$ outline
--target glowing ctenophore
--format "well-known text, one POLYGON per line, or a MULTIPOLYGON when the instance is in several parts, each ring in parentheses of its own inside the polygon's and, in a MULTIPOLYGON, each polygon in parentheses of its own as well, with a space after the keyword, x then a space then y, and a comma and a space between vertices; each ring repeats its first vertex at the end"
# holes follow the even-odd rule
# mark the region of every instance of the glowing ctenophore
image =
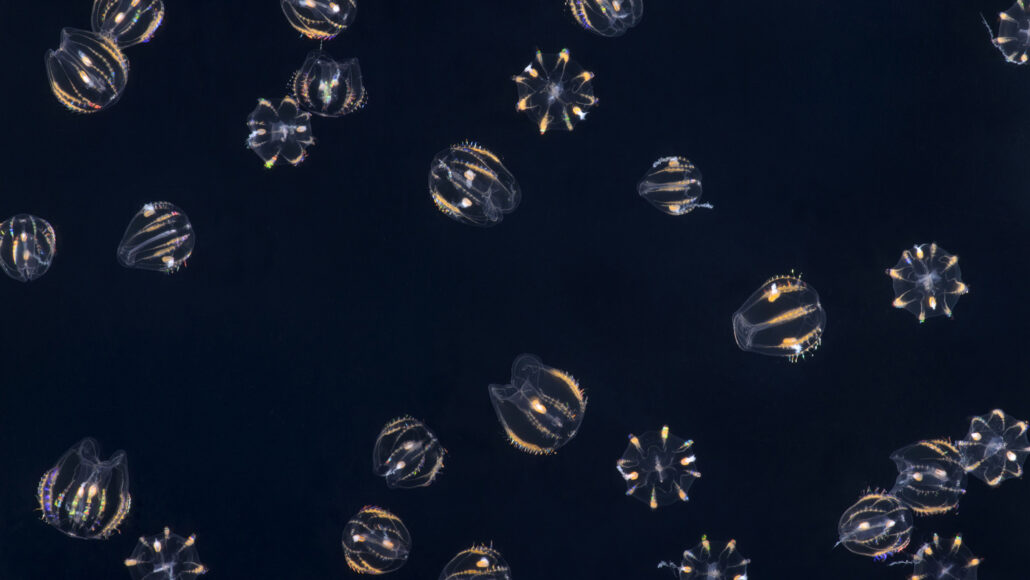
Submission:
POLYGON ((91 22, 93 31, 115 41, 119 47, 124 48, 149 41, 160 26, 164 18, 165 8, 162 0, 94 0, 91 22))
POLYGON ((191 256, 195 243, 195 235, 188 217, 176 206, 167 202, 151 202, 144 205, 131 220, 124 234, 117 251, 118 260, 125 267, 173 273, 191 256))
POLYGON ((477 580, 511 580, 512 576, 510 568, 498 550, 484 545, 476 545, 460 552, 446 564, 440 575, 438 580, 463 580, 473 578, 477 580))
POLYGON ((1007 10, 1000 12, 996 36, 984 19, 984 22, 992 36, 992 42, 1002 54, 1007 61, 1019 65, 1023 65, 1030 61, 1030 16, 1026 0, 1016 0, 1007 10))
POLYGON ((465 224, 486 227, 495 225, 501 221, 504 215, 513 212, 519 205, 521 198, 521 189, 514 177, 501 162, 498 156, 476 143, 464 142, 443 150, 436 154, 431 162, 428 182, 432 200, 441 212, 455 220, 465 224))
POLYGON ((826 317, 816 290, 801 280, 800 276, 787 275, 772 277, 749 297, 732 318, 735 340, 742 350, 770 356, 783 356, 794 362, 819 347, 826 322, 826 317))
POLYGON ((1030 443, 1028 443, 1028 423, 1022 420, 1018 420, 998 408, 984 415, 973 417, 966 437, 956 443, 962 455, 962 465, 968 473, 994 487, 1007 479, 1021 477, 1023 473, 1023 466, 1030 452, 1030 443))
POLYGON ((688 491, 695 480, 701 477, 701 473, 696 470, 696 457, 693 451, 693 440, 685 440, 670 434, 668 426, 663 426, 659 432, 650 431, 639 437, 629 434, 629 443, 622 456, 617 462, 617 469, 625 481, 627 487, 626 494, 647 503, 652 510, 678 501, 689 501, 688 491))
POLYGON ((897 466, 898 475, 889 495, 896 497, 918 515, 932 515, 945 513, 958 507, 959 501, 965 492, 966 473, 963 467, 959 449, 948 440, 926 440, 904 447, 892 453, 891 458, 897 466))
POLYGON ((304 110, 324 117, 336 117, 351 113, 363 107, 367 101, 367 95, 363 82, 358 58, 351 58, 341 62, 336 61, 327 52, 316 50, 308 54, 303 65, 294 75, 291 83, 293 94, 304 110))
POLYGON ((0 223, 0 267, 11 278, 24 282, 35 280, 47 272, 56 254, 56 238, 53 228, 46 220, 27 214, 19 214, 0 223))
POLYGON ((531 354, 522 354, 513 361, 510 384, 489 386, 488 391, 493 408, 511 443, 521 450, 533 454, 549 454, 566 444, 575 436, 584 418, 587 402, 585 395, 575 379, 567 372, 544 365, 539 358, 531 354))
POLYGON ((411 548, 411 539, 409 531, 400 519, 389 511, 373 506, 365 506, 345 526, 342 542, 346 562, 353 571, 362 574, 383 574, 395 571, 404 565, 408 558, 411 548))
POLYGON ((961 535, 957 535, 950 539, 942 540, 935 532, 932 543, 923 544, 915 554, 912 563, 915 571, 909 580, 976 580, 981 559, 975 556, 964 542, 961 535))
POLYGON ((517 111, 526 113, 542 134, 551 128, 571 131, 576 123, 585 119, 589 110, 599 102, 593 93, 592 81, 594 74, 584 70, 571 58, 567 48, 556 54, 543 54, 538 50, 533 61, 519 74, 514 76, 518 92, 517 111))
POLYGON ((692 162, 682 157, 664 157, 655 161, 638 186, 638 193, 650 204, 664 213, 675 216, 687 214, 696 208, 714 208, 711 204, 698 202, 702 194, 701 173, 692 162))
POLYGON ((209 570, 200 562, 196 546, 196 534, 184 538, 171 532, 169 528, 165 526, 163 533, 147 537, 140 537, 131 555, 124 562, 134 580, 193 580, 209 570))
POLYGON ((943 315, 951 318, 953 309, 961 296, 969 292, 969 288, 961 281, 961 272, 958 265, 958 256, 954 256, 934 243, 915 245, 912 250, 904 250, 896 266, 885 271, 892 280, 895 297, 893 307, 905 309, 917 317, 921 324, 928 318, 943 315))
POLYGON ((42 478, 37 489, 37 499, 45 522, 68 536, 83 539, 106 539, 114 534, 130 510, 131 502, 126 455, 122 450, 117 451, 106 461, 99 459, 99 445, 93 438, 86 438, 70 448, 42 478))
POLYGON ((643 6, 643 0, 565 0, 574 18, 584 29, 604 37, 615 37, 623 35, 627 30, 637 25, 642 20, 643 6))
POLYGON ((859 555, 880 558, 900 552, 906 548, 910 542, 913 526, 912 511, 896 497, 884 492, 871 492, 864 495, 854 504, 845 511, 838 523, 839 543, 851 552, 859 555))
POLYGON ((118 101, 126 85, 130 65, 115 40, 98 33, 70 28, 61 30, 61 42, 58 50, 48 50, 45 56, 46 67, 52 92, 61 103, 71 110, 80 113, 93 113, 109 107, 118 101))
POLYGON ((435 434, 423 423, 411 417, 406 416, 391 420, 384 426, 376 440, 373 453, 373 472, 386 479, 388 487, 406 489, 427 486, 431 484, 443 469, 445 450, 437 439, 435 434))
POLYGON ((691 549, 684 551, 681 565, 670 562, 660 562, 658 568, 672 568, 677 574, 678 580, 747 580, 747 567, 750 561, 742 556, 737 550, 735 540, 728 541, 715 557, 707 536, 703 535, 699 544, 691 549))
POLYGON ((272 168, 280 157, 295 166, 303 161, 306 155, 306 148, 314 144, 310 121, 310 113, 301 111, 298 103, 293 97, 287 96, 282 99, 278 108, 274 107, 271 102, 265 99, 259 99, 257 107, 249 115, 247 123, 250 132, 247 139, 247 146, 265 162, 265 168, 272 168))
POLYGON ((292 27, 306 37, 317 40, 329 40, 348 28, 356 15, 356 0, 281 0, 281 7, 288 21, 292 27))

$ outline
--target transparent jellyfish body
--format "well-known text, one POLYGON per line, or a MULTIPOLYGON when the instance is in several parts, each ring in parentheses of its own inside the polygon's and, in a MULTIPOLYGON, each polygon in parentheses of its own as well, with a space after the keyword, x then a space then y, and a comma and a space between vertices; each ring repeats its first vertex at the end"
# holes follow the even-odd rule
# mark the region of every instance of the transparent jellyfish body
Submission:
POLYGON ((35 280, 47 272, 56 254, 56 237, 52 226, 45 220, 29 214, 19 214, 0 223, 0 267, 9 277, 22 282, 35 280))

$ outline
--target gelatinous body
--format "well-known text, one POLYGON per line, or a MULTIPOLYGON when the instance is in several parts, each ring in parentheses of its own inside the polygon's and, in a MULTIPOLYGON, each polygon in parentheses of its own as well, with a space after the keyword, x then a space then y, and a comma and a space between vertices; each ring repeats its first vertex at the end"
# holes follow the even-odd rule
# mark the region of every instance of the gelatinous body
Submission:
POLYGON ((293 97, 285 96, 277 109, 267 99, 259 99, 257 106, 248 118, 248 127, 250 131, 247 141, 248 146, 265 162, 265 168, 272 168, 281 156, 292 165, 298 165, 306 157, 306 148, 314 144, 310 122, 310 113, 301 111, 297 102, 293 97))
POLYGON ((571 60, 568 48, 557 54, 543 54, 537 50, 535 59, 520 74, 513 77, 518 89, 517 111, 526 113, 538 128, 541 134, 551 128, 571 130, 578 121, 585 119, 588 112, 598 102, 593 93, 592 82, 595 74, 583 70, 576 62, 571 60))
POLYGON ((432 199, 440 211, 457 221, 471 225, 487 227, 498 224, 505 214, 513 212, 520 203, 521 191, 518 183, 496 155, 476 143, 464 142, 440 151, 432 160, 429 175, 429 188, 432 199))
POLYGON ((884 492, 872 492, 863 496, 844 512, 838 523, 839 544, 855 554, 877 558, 881 558, 904 550, 910 542, 913 524, 912 511, 897 498, 884 492))
POLYGON ((717 557, 713 556, 711 545, 707 537, 703 535, 699 544, 693 548, 684 552, 681 565, 677 565, 672 562, 662 562, 657 566, 672 568, 676 571, 679 580, 747 580, 747 566, 750 561, 742 556, 737 550, 735 540, 730 540, 718 553, 717 557))
POLYGON ((391 420, 383 428, 376 440, 373 455, 373 469, 376 474, 386 479, 389 488, 411 488, 428 486, 432 483, 443 468, 446 450, 441 446, 434 433, 420 421, 407 416, 391 420))
POLYGON ((686 214, 697 208, 713 208, 711 204, 698 202, 702 194, 701 174, 692 162, 682 157, 664 157, 656 161, 638 185, 638 194, 663 213, 676 216, 686 214))
POLYGON ((93 113, 111 106, 119 99, 126 85, 129 68, 129 62, 113 39, 97 33, 65 27, 61 32, 61 44, 57 50, 48 50, 45 59, 51 90, 58 100, 70 110, 81 113, 93 113))
POLYGON ((47 272, 56 254, 56 238, 53 228, 46 220, 27 214, 19 214, 0 223, 0 267, 9 277, 23 282, 27 282, 38 278, 47 272))
POLYGON ((987 414, 972 418, 969 431, 965 438, 957 442, 965 470, 993 487, 1010 478, 1022 477, 1024 463, 1030 451, 1027 432, 1028 425, 1026 421, 1018 420, 997 409, 987 414))
POLYGON ((374 506, 365 506, 345 526, 342 543, 347 564, 353 571, 363 574, 383 574, 397 570, 407 561, 411 547, 411 536, 400 518, 388 511, 374 506))
POLYGON ((826 315, 820 303, 818 293, 798 276, 774 276, 754 292, 733 316, 734 336, 739 347, 743 350, 771 356, 786 356, 792 363, 818 347, 826 324, 826 315))
POLYGON ((124 48, 149 41, 163 21, 165 10, 163 0, 94 0, 91 23, 93 31, 115 41, 119 47, 124 48))
POLYGON ((567 443, 576 435, 584 417, 587 403, 586 397, 574 378, 567 372, 544 365, 539 358, 531 354, 521 354, 513 362, 510 385, 489 385, 488 392, 495 412, 511 443, 521 450, 532 454, 545 454, 552 453, 567 443))
POLYGON ((42 478, 37 489, 37 499, 45 522, 69 536, 82 539, 106 539, 115 532, 130 510, 131 502, 126 455, 122 450, 116 451, 106 462, 98 457, 99 446, 93 438, 86 438, 70 448, 42 478))
POLYGON ((668 426, 663 426, 660 432, 648 432, 641 436, 629 435, 629 444, 617 464, 617 468, 627 484, 626 495, 631 495, 646 503, 653 509, 679 501, 688 501, 688 491, 693 482, 702 475, 696 470, 696 457, 692 451, 693 440, 684 440, 670 434, 668 426))
POLYGON ((144 205, 135 215, 126 229, 117 251, 118 260, 125 267, 173 273, 191 256, 195 243, 195 235, 188 217, 176 206, 168 202, 151 202, 144 205))
POLYGON ((961 536, 957 534, 954 538, 941 540, 938 535, 934 533, 932 543, 927 543, 920 547, 913 557, 914 572, 909 580, 976 580, 978 575, 978 568, 980 561, 964 543, 961 536))
POLYGON ((306 37, 318 40, 329 40, 348 28, 353 20, 356 13, 356 0, 281 0, 281 6, 284 13, 291 26, 306 37))
POLYGON ((567 4, 575 20, 585 29, 605 37, 615 37, 623 35, 628 29, 637 25, 641 21, 643 10, 643 0, 567 0, 567 4))
MULTIPOLYGON (((992 41, 1008 62, 1020 65, 1026 64, 1030 59, 1030 17, 1026 0, 1016 0, 1007 10, 999 13, 999 20, 997 34, 992 34, 992 41)), ((985 20, 985 24, 990 32, 990 27, 985 20)))
POLYGON ((918 515, 929 515, 945 513, 957 507, 960 499, 965 492, 966 473, 961 462, 961 455, 958 448, 947 440, 924 440, 897 450, 891 456, 897 467, 899 474, 890 494, 898 499, 918 515))
POLYGON ((351 58, 341 62, 336 61, 327 52, 316 50, 309 53, 301 69, 296 72, 292 80, 293 95, 304 110, 324 117, 335 117, 351 113, 363 107, 367 101, 367 95, 363 82, 358 58, 351 58))
POLYGON ((887 275, 891 277, 895 294, 894 307, 903 308, 915 315, 921 324, 927 318, 943 315, 950 317, 954 307, 960 297, 968 292, 968 288, 962 281, 957 256, 952 255, 934 243, 915 245, 912 250, 905 250, 896 266, 886 271, 887 275))
POLYGON ((165 526, 163 533, 147 537, 140 537, 131 555, 124 562, 134 580, 193 580, 209 570, 201 563, 195 546, 196 538, 195 534, 185 538, 172 533, 169 528, 165 526))
POLYGON ((491 547, 476 545, 459 553, 447 563, 439 576, 439 580, 464 580, 468 579, 485 580, 512 580, 510 569, 500 553, 491 547))

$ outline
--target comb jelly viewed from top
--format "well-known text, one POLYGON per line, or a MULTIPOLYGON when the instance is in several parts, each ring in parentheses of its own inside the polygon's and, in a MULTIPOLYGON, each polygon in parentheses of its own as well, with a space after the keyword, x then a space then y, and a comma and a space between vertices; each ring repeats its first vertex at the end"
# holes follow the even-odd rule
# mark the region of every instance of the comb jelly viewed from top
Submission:
POLYGON ((191 255, 195 242, 195 235, 189 219, 179 208, 169 202, 151 202, 144 205, 135 215, 127 228, 117 251, 118 260, 125 267, 172 273, 182 266, 191 255))
POLYGON ((911 250, 904 250, 895 267, 885 271, 891 279, 895 295, 894 308, 903 308, 916 316, 921 324, 928 318, 944 315, 950 318, 954 307, 962 295, 968 293, 969 289, 962 281, 957 256, 951 254, 934 243, 914 245, 911 250))

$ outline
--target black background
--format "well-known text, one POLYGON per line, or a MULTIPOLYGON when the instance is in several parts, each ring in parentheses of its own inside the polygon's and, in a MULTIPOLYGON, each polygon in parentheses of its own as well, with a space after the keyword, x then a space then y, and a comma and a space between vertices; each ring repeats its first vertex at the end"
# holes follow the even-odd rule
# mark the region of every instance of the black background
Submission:
MULTIPOLYGON (((370 98, 365 110, 339 119, 312 119, 317 143, 302 166, 268 169, 244 146, 247 116, 260 97, 277 100, 315 42, 297 36, 274 1, 169 2, 167 19, 152 42, 127 49, 132 68, 124 96, 112 109, 84 117, 64 110, 49 92, 42 57, 64 26, 88 28, 90 2, 1 2, 5 132, 0 214, 34 213, 55 225, 59 251, 49 274, 29 284, 0 280, 4 308, 0 336, 0 578, 125 578, 121 563, 141 534, 194 531, 210 578, 348 578, 339 542, 344 522, 366 504, 382 505, 403 517, 414 539, 410 560, 393 579, 434 578, 452 554, 477 542, 494 542, 519 578, 672 578, 657 562, 676 559, 705 533, 714 539, 736 538, 753 578, 905 578, 912 568, 873 562, 835 547, 837 518, 868 487, 889 487, 896 474, 889 453, 920 438, 964 436, 969 417, 999 407, 1021 419, 1030 416, 1027 367, 1028 133, 1030 70, 1005 63, 981 24, 1008 4, 936 0, 845 2, 708 2, 648 0, 642 23, 619 39, 603 39, 580 29, 556 1, 361 1, 353 27, 324 46, 337 58, 359 56, 370 98), (128 454, 134 503, 121 534, 103 542, 73 540, 39 522, 34 496, 38 479, 68 447, 86 435, 128 454), (591 400, 580 435, 553 457, 527 456, 507 444, 486 396, 487 383, 506 381, 513 357, 527 351, 577 376, 591 400), (742 352, 734 344, 729 316, 766 278, 796 269, 819 291, 829 319, 823 347, 800 364, 742 352), (523 188, 523 204, 494 229, 469 228, 439 214, 426 193, 428 163, 437 150, 471 138, 500 154, 523 188), (540 134, 515 108, 512 81, 538 48, 551 53, 565 47, 595 78, 599 106, 573 132, 540 134), (663 426, 695 442, 701 472, 688 502, 656 511, 625 495, 615 464, 630 434, 663 426), (969 292, 952 319, 917 320, 891 307, 892 287, 884 272, 907 246, 931 240, 959 256, 969 292), (171 276, 119 267, 114 249, 135 210, 151 200, 170 200, 188 212, 198 236, 189 267, 171 276), (382 423, 404 413, 425 420, 449 450, 445 472, 429 489, 393 491, 371 473, 371 447, 382 423), (707 209, 677 219, 660 213, 636 196, 635 185, 656 157, 686 155, 703 171, 707 209)), ((1028 481, 1007 481, 997 490, 971 479, 958 514, 918 519, 913 544, 961 530, 988 579, 1026 576, 1028 481)))

